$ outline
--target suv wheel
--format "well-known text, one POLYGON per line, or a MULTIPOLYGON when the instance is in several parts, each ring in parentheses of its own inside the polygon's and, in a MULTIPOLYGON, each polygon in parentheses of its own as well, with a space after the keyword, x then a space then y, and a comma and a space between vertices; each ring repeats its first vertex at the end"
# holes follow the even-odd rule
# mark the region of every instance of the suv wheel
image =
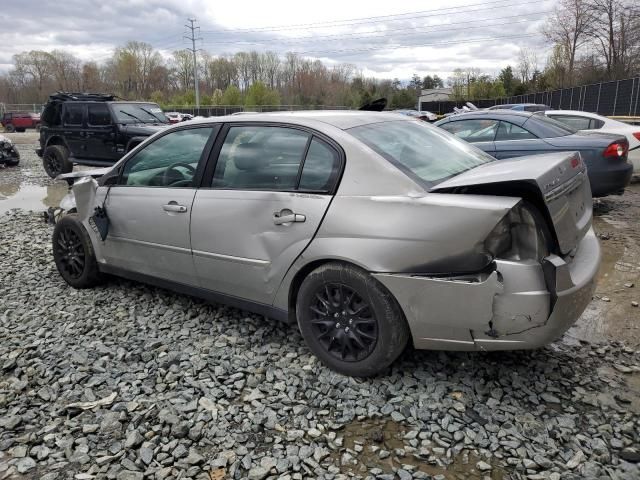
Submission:
POLYGON ((51 178, 56 178, 58 175, 71 172, 73 168, 73 164, 68 159, 69 154, 67 149, 63 146, 59 145, 50 145, 44 150, 42 158, 43 158, 43 165, 46 172, 51 178))
POLYGON ((15 132, 15 127, 13 124, 9 123, 10 124, 6 124, 4 128, 6 132, 11 133, 15 132))
POLYGON ((53 234, 53 255, 56 266, 60 274, 67 284, 75 288, 90 288, 100 283, 101 277, 90 238, 82 224, 74 214, 67 214, 56 224, 53 234))
POLYGON ((409 329, 397 301, 381 284, 366 272, 354 266, 340 263, 328 263, 311 272, 303 281, 296 300, 296 316, 301 333, 312 352, 328 367, 346 375, 362 377, 375 375, 390 366, 404 350, 410 337, 409 329))

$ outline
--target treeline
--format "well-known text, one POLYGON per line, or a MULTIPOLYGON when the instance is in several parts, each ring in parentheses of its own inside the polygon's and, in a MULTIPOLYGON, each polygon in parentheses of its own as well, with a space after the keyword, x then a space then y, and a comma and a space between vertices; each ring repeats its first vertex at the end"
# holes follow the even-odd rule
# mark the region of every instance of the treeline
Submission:
MULTIPOLYGON (((373 99, 387 97, 391 108, 414 108, 421 88, 452 87, 454 100, 488 99, 630 77, 640 74, 640 3, 626 0, 560 0, 554 12, 550 15, 540 33, 553 48, 548 58, 540 58, 539 49, 521 48, 516 66, 507 66, 494 77, 474 68, 458 69, 444 80, 435 75, 420 76, 416 74, 408 81, 367 78, 352 64, 327 65, 291 52, 281 56, 274 52, 238 52, 234 54, 215 56, 203 51, 198 54, 198 76, 202 105, 316 105, 357 107, 373 99)), ((104 62, 85 62, 65 51, 29 51, 14 55, 14 69, 0 77, 0 103, 43 103, 50 93, 59 90, 115 93, 123 98, 152 100, 163 105, 188 106, 195 104, 192 52, 188 50, 161 53, 148 43, 131 41, 115 50, 104 62)))
MULTIPOLYGON (((415 78, 410 82, 365 78, 351 63, 328 66, 317 60, 310 60, 289 52, 283 58, 272 52, 261 53, 252 51, 223 56, 214 56, 202 51, 198 57, 198 71, 201 105, 323 105, 357 107, 373 99, 386 96, 392 108, 413 108, 424 82, 430 86, 435 77, 415 78)), ((152 100, 163 105, 188 106, 195 104, 192 52, 188 50, 176 50, 167 58, 148 43, 131 41, 116 49, 110 59, 100 64, 94 61, 84 62, 65 51, 29 51, 14 55, 14 68, 7 74, 0 77, 0 101, 7 103, 43 103, 53 91, 109 92, 127 99, 141 99, 152 100)), ((436 84, 442 85, 442 80, 435 76, 436 84)))

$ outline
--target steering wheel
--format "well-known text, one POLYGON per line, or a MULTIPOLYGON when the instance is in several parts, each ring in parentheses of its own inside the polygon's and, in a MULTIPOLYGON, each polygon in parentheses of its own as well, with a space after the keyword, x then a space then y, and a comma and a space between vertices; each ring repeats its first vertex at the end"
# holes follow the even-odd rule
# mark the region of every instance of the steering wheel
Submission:
POLYGON ((192 179, 196 172, 196 169, 190 164, 182 162, 171 165, 165 169, 163 173, 162 180, 162 185, 167 186, 179 186, 175 184, 184 182, 186 186, 192 179), (177 167, 182 167, 186 168, 191 175, 191 179, 186 178, 184 173, 177 169, 177 167), (179 180, 175 180, 177 176, 181 176, 179 180))

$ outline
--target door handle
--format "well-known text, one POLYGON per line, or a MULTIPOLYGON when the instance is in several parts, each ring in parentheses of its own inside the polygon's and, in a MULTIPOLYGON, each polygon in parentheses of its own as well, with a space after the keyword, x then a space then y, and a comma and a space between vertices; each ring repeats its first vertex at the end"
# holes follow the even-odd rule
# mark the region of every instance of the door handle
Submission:
POLYGON ((173 201, 167 204, 163 205, 163 210, 167 212, 185 213, 188 210, 186 206, 177 204, 177 202, 173 201))
POLYGON ((274 212, 273 220, 275 225, 280 225, 289 223, 300 222, 306 222, 306 216, 302 214, 295 213, 287 209, 285 209, 279 212, 274 212))

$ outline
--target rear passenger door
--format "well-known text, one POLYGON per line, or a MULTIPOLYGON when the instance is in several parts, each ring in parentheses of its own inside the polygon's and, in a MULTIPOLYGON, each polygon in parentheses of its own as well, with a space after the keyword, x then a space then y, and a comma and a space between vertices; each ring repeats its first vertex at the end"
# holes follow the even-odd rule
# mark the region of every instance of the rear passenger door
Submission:
POLYGON ((313 238, 331 201, 342 166, 343 156, 338 146, 314 133, 291 126, 245 124, 225 126, 214 152, 218 150, 217 161, 208 166, 202 186, 196 193, 191 218, 191 243, 197 277, 202 288, 264 304, 270 305, 287 270, 313 238))
POLYGON ((524 128, 510 122, 504 121, 500 121, 495 140, 495 144, 496 152, 495 157, 499 159, 503 159, 521 156, 546 153, 556 149, 524 128))
POLYGON ((85 141, 84 126, 86 111, 86 104, 80 103, 66 102, 63 106, 62 126, 64 138, 69 149, 72 157, 79 158, 86 158, 86 146, 85 141))

